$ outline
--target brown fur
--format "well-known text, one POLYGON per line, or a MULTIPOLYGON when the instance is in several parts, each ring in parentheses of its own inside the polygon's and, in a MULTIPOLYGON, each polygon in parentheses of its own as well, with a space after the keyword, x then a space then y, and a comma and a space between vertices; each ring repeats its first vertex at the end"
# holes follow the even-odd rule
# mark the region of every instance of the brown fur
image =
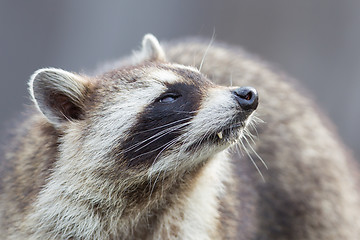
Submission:
POLYGON ((1 194, 1 203, 0 207, 2 215, 0 221, 2 227, 1 232, 1 236, 8 236, 7 230, 15 231, 11 228, 19 228, 18 224, 23 221, 26 214, 28 213, 30 205, 33 203, 41 188, 45 183, 57 158, 57 139, 59 135, 49 123, 39 114, 31 115, 18 129, 16 137, 11 141, 14 143, 8 146, 13 147, 12 151, 8 151, 5 156, 6 162, 2 161, 1 178, 2 176, 1 187, 1 192, 6 194, 1 194))
MULTIPOLYGON (((223 179, 224 193, 217 196, 219 218, 215 219, 209 239, 260 239, 329 240, 342 239, 355 240, 360 238, 358 167, 356 162, 342 145, 339 138, 329 125, 327 118, 318 111, 311 100, 298 92, 292 83, 282 74, 274 71, 265 64, 254 59, 237 48, 220 45, 215 45, 210 47, 205 56, 201 71, 216 84, 229 85, 231 80, 234 85, 255 87, 259 93, 260 104, 256 114, 265 122, 257 125, 256 142, 252 146, 268 165, 268 171, 263 167, 255 154, 250 153, 264 176, 264 182, 246 154, 242 154, 233 147, 230 152, 231 162, 223 179)), ((117 239, 138 239, 167 238, 178 239, 187 206, 183 199, 189 198, 200 182, 215 183, 208 180, 207 172, 214 160, 209 159, 192 169, 180 170, 174 175, 160 175, 161 183, 149 188, 154 182, 146 181, 141 168, 138 173, 124 172, 124 166, 118 166, 118 169, 97 168, 88 170, 78 177, 84 181, 71 183, 80 197, 66 195, 62 204, 69 208, 82 207, 88 214, 102 221, 101 229, 88 238, 117 239), (92 202, 85 198, 81 198, 82 190, 89 191, 89 194, 102 194, 110 197, 107 201, 92 202), (133 176, 137 183, 123 183, 117 174, 120 172, 122 177, 126 175, 133 176), (111 192, 113 183, 128 187, 126 191, 111 192), (113 225, 109 218, 121 217, 121 225, 113 225), (164 217, 168 216, 170 224, 168 228, 161 228, 164 217)), ((33 219, 28 217, 33 211, 39 211, 34 205, 43 187, 50 181, 56 177, 61 165, 58 161, 60 152, 59 143, 71 139, 85 145, 84 138, 92 134, 88 125, 100 123, 87 121, 92 115, 84 115, 85 122, 70 132, 65 128, 54 127, 39 113, 32 111, 27 120, 18 128, 16 136, 12 141, 3 161, 0 200, 0 223, 1 239, 34 239, 38 237, 51 239, 49 232, 34 234, 33 219)), ((171 62, 199 67, 208 46, 197 41, 166 45, 165 52, 167 60, 171 62)), ((110 72, 98 77, 98 84, 112 84, 115 79, 128 75, 140 77, 144 74, 138 66, 110 72)), ((95 112, 108 107, 105 103, 101 105, 99 100, 111 96, 111 92, 99 91, 85 104, 88 112, 95 112)), ((62 235, 58 239, 83 239, 79 237, 62 235)), ((121 79, 131 86, 133 79, 121 79)), ((74 162, 74 169, 81 167, 80 163, 74 162)), ((46 226, 55 227, 56 223, 48 222, 46 226)), ((154 55, 163 57, 163 52, 154 55)), ((114 92, 119 91, 114 85, 114 92)))

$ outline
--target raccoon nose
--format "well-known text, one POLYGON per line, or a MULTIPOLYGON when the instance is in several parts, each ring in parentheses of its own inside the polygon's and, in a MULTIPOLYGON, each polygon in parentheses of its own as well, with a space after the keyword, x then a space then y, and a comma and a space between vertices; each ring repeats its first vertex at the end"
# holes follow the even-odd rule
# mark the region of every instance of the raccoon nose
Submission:
POLYGON ((235 96, 235 98, 239 104, 242 109, 246 111, 247 110, 254 110, 257 108, 258 104, 258 95, 256 89, 255 89, 251 87, 241 87, 233 91, 233 93, 235 96))

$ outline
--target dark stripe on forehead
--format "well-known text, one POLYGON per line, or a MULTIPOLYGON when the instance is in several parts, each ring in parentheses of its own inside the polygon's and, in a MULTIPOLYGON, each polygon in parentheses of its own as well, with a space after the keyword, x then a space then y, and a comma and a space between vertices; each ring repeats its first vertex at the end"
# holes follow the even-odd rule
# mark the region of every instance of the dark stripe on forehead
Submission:
POLYGON ((171 103, 165 103, 157 101, 157 100, 147 106, 144 111, 138 115, 137 121, 132 129, 130 129, 129 137, 121 146, 122 157, 129 167, 143 166, 144 164, 148 166, 157 160, 158 156, 169 148, 171 148, 170 144, 180 136, 186 124, 190 122, 195 115, 200 106, 202 95, 201 91, 197 85, 184 83, 167 84, 168 89, 160 98, 170 93, 175 93, 180 95, 181 97, 177 98, 175 102, 171 103))

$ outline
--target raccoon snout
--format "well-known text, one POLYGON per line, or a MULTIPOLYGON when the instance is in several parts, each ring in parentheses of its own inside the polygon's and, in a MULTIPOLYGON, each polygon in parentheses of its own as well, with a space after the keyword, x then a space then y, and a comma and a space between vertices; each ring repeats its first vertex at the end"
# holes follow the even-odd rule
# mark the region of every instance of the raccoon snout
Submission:
POLYGON ((258 105, 258 95, 256 89, 255 89, 251 87, 242 87, 238 88, 232 92, 234 95, 236 100, 242 109, 246 111, 248 110, 252 110, 252 111, 256 109, 258 105))

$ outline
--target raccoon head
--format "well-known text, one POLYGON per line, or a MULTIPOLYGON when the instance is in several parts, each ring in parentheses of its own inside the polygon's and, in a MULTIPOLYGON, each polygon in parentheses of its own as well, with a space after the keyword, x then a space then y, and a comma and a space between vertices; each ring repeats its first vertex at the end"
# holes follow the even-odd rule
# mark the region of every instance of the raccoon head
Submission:
POLYGON ((258 98, 256 90, 250 87, 224 87, 215 85, 205 76, 195 68, 167 62, 164 51, 154 36, 146 35, 143 40, 142 50, 134 55, 134 64, 116 69, 95 77, 83 76, 58 69, 42 69, 35 72, 30 81, 29 87, 32 99, 37 107, 50 123, 62 133, 60 141, 60 158, 64 167, 70 162, 72 171, 84 172, 88 171, 114 178, 121 178, 140 175, 154 176, 154 173, 163 172, 170 173, 179 168, 189 169, 228 147, 240 138, 258 104, 258 98))

